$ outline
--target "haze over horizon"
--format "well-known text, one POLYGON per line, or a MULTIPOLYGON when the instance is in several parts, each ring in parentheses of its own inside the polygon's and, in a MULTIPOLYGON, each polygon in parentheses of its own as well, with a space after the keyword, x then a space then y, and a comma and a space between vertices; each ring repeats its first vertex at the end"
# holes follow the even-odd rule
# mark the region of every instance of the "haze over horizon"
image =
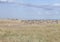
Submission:
MULTIPOLYGON (((37 8, 31 7, 23 6, 16 4, 10 4, 6 3, 5 5, 5 3, 1 4, 0 2, 0 18, 11 18, 24 19, 60 19, 60 0, 9 0, 7 1, 12 2, 20 3, 29 4, 36 5, 41 7, 43 8, 37 8), (42 5, 43 5, 43 6, 42 7, 42 5)), ((2 1, 6 2, 7 0, 1 0, 0 1, 2 1)))

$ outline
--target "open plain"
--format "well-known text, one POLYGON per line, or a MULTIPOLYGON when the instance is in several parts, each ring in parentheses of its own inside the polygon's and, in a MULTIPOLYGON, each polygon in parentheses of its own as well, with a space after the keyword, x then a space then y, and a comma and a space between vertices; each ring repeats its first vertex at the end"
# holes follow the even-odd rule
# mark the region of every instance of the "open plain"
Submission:
POLYGON ((39 22, 36 20, 32 21, 34 20, 30 21, 31 20, 26 21, 22 20, 24 21, 18 20, 0 20, 0 42, 60 42, 60 22, 56 20, 57 21, 53 20, 55 21, 50 20, 40 21, 39 22))

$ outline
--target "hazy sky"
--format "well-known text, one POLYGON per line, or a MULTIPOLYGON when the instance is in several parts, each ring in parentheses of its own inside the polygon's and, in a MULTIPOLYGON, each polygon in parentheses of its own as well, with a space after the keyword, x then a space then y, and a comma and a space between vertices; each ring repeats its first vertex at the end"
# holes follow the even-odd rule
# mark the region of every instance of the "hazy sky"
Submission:
MULTIPOLYGON (((1 4, 0 2, 0 18, 11 18, 24 19, 60 19, 60 9, 48 10, 40 8, 36 8, 32 7, 23 6, 16 4, 1 4)), ((51 4, 55 5, 60 6, 60 0, 13 0, 13 2, 22 3, 28 4, 39 5, 53 5, 51 4)), ((1 0, 4 1, 6 0, 1 0)), ((10 0, 10 1, 11 1, 12 0, 10 0)))

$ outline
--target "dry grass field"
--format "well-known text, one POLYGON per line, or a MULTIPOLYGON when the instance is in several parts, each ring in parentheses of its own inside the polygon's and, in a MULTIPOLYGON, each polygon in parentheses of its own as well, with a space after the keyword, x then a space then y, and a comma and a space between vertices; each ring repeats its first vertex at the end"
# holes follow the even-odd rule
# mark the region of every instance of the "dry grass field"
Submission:
POLYGON ((17 20, 0 20, 0 42, 60 42, 60 24, 47 24, 49 23, 45 24, 38 24, 40 25, 36 24, 32 24, 34 25, 28 24, 24 25, 26 24, 23 25, 19 20, 15 21, 17 20))

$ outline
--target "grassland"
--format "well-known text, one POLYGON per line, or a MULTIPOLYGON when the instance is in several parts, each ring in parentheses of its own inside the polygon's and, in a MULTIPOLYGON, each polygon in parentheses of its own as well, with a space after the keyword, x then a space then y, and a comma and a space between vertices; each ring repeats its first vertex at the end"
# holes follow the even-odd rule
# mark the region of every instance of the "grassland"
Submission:
POLYGON ((60 24, 42 24, 42 25, 37 25, 35 24, 35 25, 29 25, 29 24, 26 24, 26 25, 21 25, 21 23, 19 21, 16 21, 14 20, 14 21, 9 21, 9 22, 8 21, 0 21, 0 42, 60 42, 60 24), (15 21, 15 22, 14 21, 15 21))

